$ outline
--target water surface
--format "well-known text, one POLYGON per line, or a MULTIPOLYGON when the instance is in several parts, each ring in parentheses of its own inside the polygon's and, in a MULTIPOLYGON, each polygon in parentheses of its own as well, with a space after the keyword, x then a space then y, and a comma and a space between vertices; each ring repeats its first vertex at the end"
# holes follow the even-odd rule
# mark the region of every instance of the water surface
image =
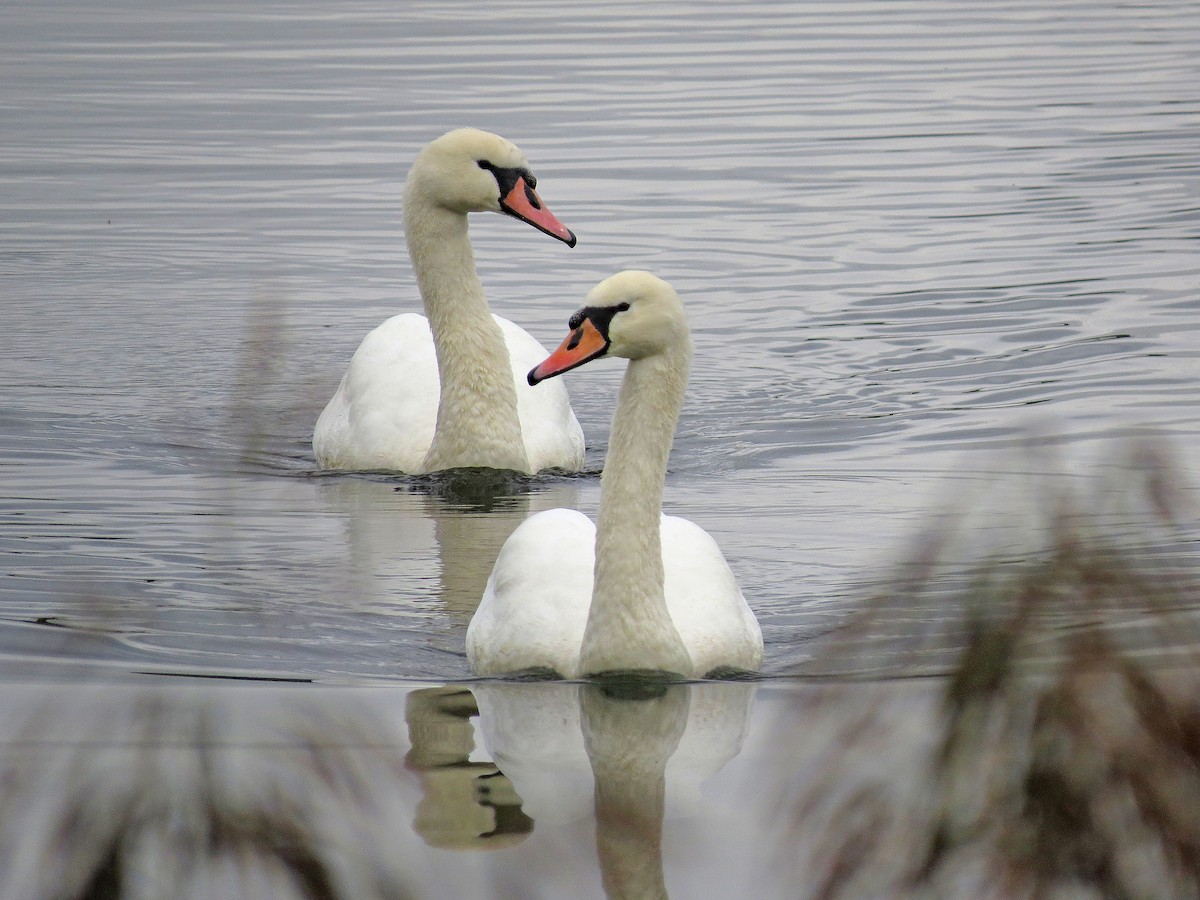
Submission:
POLYGON ((1200 17, 1193 4, 869 3, 674 6, 432 3, 292 4, 7 4, 0 33, 0 281, 3 285, 0 668, 11 675, 86 662, 121 671, 260 673, 299 678, 464 678, 463 630, 502 536, 533 509, 570 504, 593 513, 619 365, 574 372, 569 384, 589 441, 589 475, 540 479, 510 498, 471 507, 440 500, 406 480, 316 473, 309 444, 312 425, 361 336, 388 314, 418 307, 401 233, 401 186, 409 160, 432 137, 462 123, 496 130, 520 143, 534 163, 544 198, 581 237, 572 251, 502 217, 476 216, 471 233, 492 305, 551 345, 589 286, 622 267, 648 267, 673 282, 687 302, 698 351, 671 467, 666 504, 716 535, 765 627, 768 673, 782 673, 810 658, 812 641, 874 580, 943 497, 992 493, 996 473, 1032 465, 1015 453, 1033 421, 1082 473, 1117 465, 1109 439, 1150 428, 1176 442, 1185 474, 1196 475, 1200 235, 1200 17))
MULTIPOLYGON (((893 564, 921 556, 911 537, 951 509, 961 552, 1015 567, 1060 538, 1049 498, 1073 490, 1087 523, 1145 561, 1194 576, 1195 513, 1165 524, 1149 485, 1160 474, 1199 484, 1200 12, 1193 2, 904 2, 640 4, 294 3, 6 3, 0 14, 0 402, 0 772, 13 786, 0 834, 11 890, 53 890, 44 873, 92 872, 113 834, 97 826, 62 844, 69 823, 174 822, 179 861, 206 845, 229 809, 247 821, 291 798, 277 827, 312 858, 278 875, 370 895, 355 878, 461 894, 600 896, 622 855, 609 825, 628 813, 658 835, 658 872, 676 896, 797 896, 830 861, 819 816, 859 783, 911 800, 928 757, 936 680, 885 681, 868 742, 855 744, 779 675, 941 672, 965 635, 944 603, 884 604, 848 653, 831 641, 864 595, 893 596, 893 564), (309 443, 313 424, 362 336, 387 315, 419 308, 402 234, 401 186, 410 160, 431 138, 463 124, 499 131, 527 151, 547 203, 581 238, 573 251, 501 216, 474 216, 471 237, 492 306, 552 346, 590 285, 624 267, 647 267, 675 284, 688 306, 697 352, 666 489, 667 510, 695 519, 718 539, 765 630, 767 685, 679 686, 625 706, 582 686, 466 683, 465 629, 502 540, 531 511, 566 504, 594 514, 620 365, 595 364, 567 377, 589 447, 585 474, 534 478, 498 495, 447 496, 425 480, 318 472, 309 443), (806 820, 781 802, 828 777, 832 757, 863 777, 832 779, 831 803, 806 820), (1128 446, 1149 434, 1176 453, 1173 466, 1128 446), (447 852, 504 845, 504 854, 447 852), (638 787, 633 806, 612 785, 638 787)), ((1106 621, 1154 660, 1165 632, 1146 628, 1141 596, 1106 621)), ((857 684, 835 681, 827 713, 852 707, 857 684)), ((219 859, 191 873, 210 888, 233 876, 219 859)))

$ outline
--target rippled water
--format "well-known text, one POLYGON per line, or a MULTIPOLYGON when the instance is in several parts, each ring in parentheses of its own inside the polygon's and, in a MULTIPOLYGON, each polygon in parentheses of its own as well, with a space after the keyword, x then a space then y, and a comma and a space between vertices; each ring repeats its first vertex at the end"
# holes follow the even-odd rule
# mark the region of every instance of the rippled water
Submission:
MULTIPOLYGON (((687 303, 698 350, 666 488, 668 510, 697 520, 718 538, 766 632, 766 674, 902 671, 928 633, 962 639, 935 601, 879 607, 880 630, 824 652, 822 640, 867 593, 889 595, 892 563, 923 551, 910 538, 947 508, 963 511, 961 544, 1014 564, 1051 539, 1041 487, 1077 489, 1088 515, 1142 557, 1195 573, 1195 515, 1168 529, 1151 506, 1126 503, 1128 453, 1118 439, 1151 433, 1174 448, 1182 480, 1200 485, 1200 251, 1200 10, 1192 0, 1156 2, 649 3, 68 3, 6 3, 0 11, 0 777, 1 893, 70 895, 73 876, 99 895, 138 852, 164 883, 220 837, 267 860, 263 884, 327 878, 347 896, 369 896, 360 879, 434 894, 599 896, 622 856, 604 843, 644 818, 675 896, 805 896, 837 861, 814 822, 882 785, 886 810, 920 808, 936 730, 937 681, 891 680, 859 721, 859 687, 782 684, 678 686, 631 704, 578 685, 465 684, 464 632, 500 543, 533 510, 566 504, 594 514, 620 365, 591 365, 567 378, 589 444, 586 474, 538 478, 499 495, 453 496, 431 481, 317 472, 309 443, 312 427, 363 334, 389 314, 419 307, 402 235, 401 188, 410 159, 432 137, 462 124, 500 131, 527 151, 547 203, 581 238, 572 251, 500 216, 475 216, 471 236, 492 306, 551 345, 590 286, 620 268, 647 267, 674 283, 687 303), (332 682, 338 686, 162 686, 141 674, 332 682), (445 854, 433 847, 503 847, 511 853, 445 854), (806 783, 820 800, 798 815, 806 783)), ((222 897, 233 875, 216 851, 185 874, 222 897)), ((1112 624, 1151 658, 1162 635, 1124 609, 1112 624)))
POLYGON ((282 677, 462 678, 464 628, 503 535, 534 508, 571 504, 593 513, 619 365, 588 367, 568 382, 589 444, 590 475, 539 479, 514 497, 476 506, 449 503, 404 480, 315 474, 310 429, 362 335, 385 316, 419 304, 401 239, 401 186, 409 160, 428 139, 461 123, 492 129, 518 141, 534 163, 543 197, 581 239, 571 251, 500 217, 476 216, 471 236, 493 307, 552 344, 589 286, 621 267, 647 267, 674 282, 688 304, 698 351, 668 481, 667 504, 716 535, 765 627, 770 674, 807 659, 812 637, 893 558, 939 497, 988 489, 993 472, 1029 465, 1008 455, 1032 420, 1086 465, 1107 466, 1106 438, 1151 426, 1179 445, 1186 475, 1196 475, 1200 231, 1200 16, 1193 3, 864 3, 653 5, 292 3, 263 4, 10 4, 0 14, 0 281, 2 285, 0 670, 45 675, 95 663, 117 671, 267 673, 282 677))

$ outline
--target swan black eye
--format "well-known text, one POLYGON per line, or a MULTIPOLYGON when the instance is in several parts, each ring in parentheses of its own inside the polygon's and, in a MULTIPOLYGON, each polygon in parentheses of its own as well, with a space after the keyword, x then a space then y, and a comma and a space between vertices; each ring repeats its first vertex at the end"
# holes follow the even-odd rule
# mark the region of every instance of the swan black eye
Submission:
POLYGON ((491 173, 497 182, 501 197, 507 196, 516 184, 518 173, 513 169, 499 167, 485 159, 476 161, 479 167, 491 173))
POLYGON ((627 302, 620 302, 615 308, 617 312, 621 312, 626 311, 630 309, 630 304, 627 302))

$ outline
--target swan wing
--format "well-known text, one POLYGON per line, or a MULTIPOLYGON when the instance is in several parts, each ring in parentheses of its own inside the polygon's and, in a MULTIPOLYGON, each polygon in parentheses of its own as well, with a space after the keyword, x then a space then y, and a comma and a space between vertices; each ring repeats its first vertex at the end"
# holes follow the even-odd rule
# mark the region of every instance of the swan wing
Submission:
POLYGON ((568 678, 575 675, 592 592, 595 525, 579 511, 559 508, 544 511, 528 518, 513 532, 501 549, 479 605, 467 630, 466 644, 469 663, 476 675, 496 675, 536 668, 549 668, 568 678))
MULTIPOLYGON (((313 436, 314 453, 321 467, 364 470, 376 469, 420 473, 436 427, 440 387, 436 353, 427 319, 419 314, 402 314, 389 318, 366 336, 355 353, 338 388, 319 418, 313 436)), ((570 404, 565 384, 561 380, 531 388, 525 374, 546 357, 547 351, 536 339, 510 321, 497 316, 509 353, 518 401, 518 411, 530 464, 534 472, 556 467, 573 472, 583 466, 585 438, 570 404)))
POLYGON ((549 355, 547 349, 527 332, 507 319, 494 316, 503 333, 510 358, 517 395, 518 412, 527 455, 532 471, 537 472, 552 468, 575 472, 582 467, 584 460, 584 438, 582 429, 571 407, 567 388, 564 379, 554 379, 532 387, 528 384, 527 373, 549 355))
POLYGON ((324 467, 361 470, 382 469, 412 473, 419 472, 432 441, 436 424, 440 387, 436 355, 428 322, 423 315, 409 313, 393 316, 371 331, 358 347, 339 386, 319 418, 314 432, 313 445, 318 462, 324 467))
POLYGON ((761 666, 763 647, 761 630, 736 581, 735 577, 715 540, 699 526, 687 519, 663 515, 661 525, 666 603, 672 619, 691 656, 696 672, 702 675, 722 666, 756 670, 761 666))

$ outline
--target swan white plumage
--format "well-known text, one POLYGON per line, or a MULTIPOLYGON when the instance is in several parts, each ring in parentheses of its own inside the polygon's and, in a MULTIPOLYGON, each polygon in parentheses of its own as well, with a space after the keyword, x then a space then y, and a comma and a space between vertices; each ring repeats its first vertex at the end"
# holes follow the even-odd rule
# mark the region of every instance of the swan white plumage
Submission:
POLYGON ((526 383, 525 372, 547 354, 543 346, 517 325, 491 314, 477 272, 468 233, 467 214, 473 211, 505 212, 574 247, 576 237, 550 212, 534 191, 536 183, 523 153, 507 139, 477 129, 457 129, 433 141, 416 158, 406 181, 404 206, 406 238, 426 315, 404 314, 391 317, 367 335, 356 352, 338 388, 317 421, 313 437, 314 453, 321 467, 357 470, 386 470, 417 474, 473 465, 531 473, 551 468, 578 471, 584 459, 583 435, 564 388, 549 392, 535 391, 526 383))
POLYGON ((468 659, 475 674, 494 675, 546 668, 568 678, 618 671, 655 670, 699 678, 722 669, 758 670, 763 650, 761 630, 716 542, 695 523, 661 513, 667 462, 685 392, 691 356, 691 341, 681 301, 669 284, 646 272, 626 271, 605 280, 590 291, 586 305, 571 318, 569 336, 555 353, 528 374, 531 385, 606 354, 629 359, 612 425, 612 434, 602 479, 598 526, 576 510, 552 509, 523 521, 502 547, 466 637, 468 659))

